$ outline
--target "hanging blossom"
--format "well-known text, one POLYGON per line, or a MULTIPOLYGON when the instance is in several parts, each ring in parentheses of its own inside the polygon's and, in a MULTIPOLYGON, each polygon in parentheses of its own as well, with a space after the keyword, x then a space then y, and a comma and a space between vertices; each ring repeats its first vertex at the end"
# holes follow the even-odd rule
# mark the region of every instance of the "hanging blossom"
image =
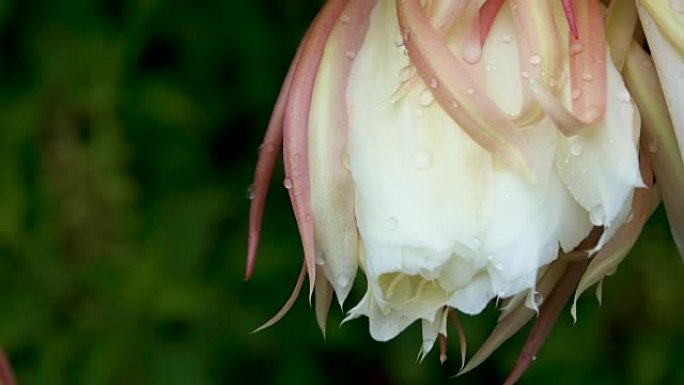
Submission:
POLYGON ((599 295, 603 277, 614 271, 636 240, 658 197, 653 188, 653 169, 670 217, 682 217, 676 192, 684 192, 681 159, 672 139, 664 150, 639 151, 642 120, 648 144, 674 136, 669 120, 653 67, 640 64, 651 58, 633 41, 638 10, 631 2, 613 1, 606 10, 597 0, 524 0, 508 1, 426 0, 328 0, 307 32, 286 77, 260 151, 254 182, 246 279, 252 275, 268 184, 281 144, 284 152, 285 180, 302 240, 305 260, 294 293, 280 312, 262 327, 271 326, 290 309, 308 274, 310 295, 315 293, 316 316, 323 332, 333 295, 344 303, 360 267, 367 281, 367 293, 348 313, 347 320, 367 316, 371 337, 382 342, 393 338, 418 320, 422 327, 421 359, 439 342, 441 360, 446 359, 447 319, 451 319, 459 332, 463 365, 465 361, 465 341, 457 313, 478 314, 491 302, 501 303, 499 324, 461 372, 474 368, 537 314, 537 322, 509 380, 515 381, 527 367, 570 296, 596 285, 599 295), (647 111, 641 117, 637 104, 647 111))

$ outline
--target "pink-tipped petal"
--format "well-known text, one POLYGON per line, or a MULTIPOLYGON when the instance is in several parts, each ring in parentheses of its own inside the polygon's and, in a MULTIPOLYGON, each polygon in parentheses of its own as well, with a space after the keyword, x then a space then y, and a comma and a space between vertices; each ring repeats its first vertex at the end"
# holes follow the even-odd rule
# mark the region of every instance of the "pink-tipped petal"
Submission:
POLYGON ((355 212, 355 183, 344 161, 348 156, 348 141, 349 119, 346 92, 353 64, 366 36, 370 14, 376 3, 374 0, 349 0, 340 19, 331 32, 317 73, 309 117, 308 149, 310 158, 309 171, 311 182, 311 197, 314 216, 314 240, 318 259, 324 263, 322 270, 334 288, 341 306, 351 289, 358 267, 358 234, 355 212))
POLYGON ((502 163, 523 174, 529 179, 534 179, 531 170, 531 157, 524 139, 507 117, 487 95, 479 83, 469 76, 464 63, 458 58, 454 56, 431 24, 421 5, 419 0, 397 0, 396 3, 400 25, 404 38, 404 44, 408 51, 412 62, 423 80, 429 87, 442 108, 477 143, 492 154, 502 163))
POLYGON ((251 333, 255 333, 265 329, 273 325, 282 319, 287 313, 291 308, 295 302, 301 290, 306 274, 306 264, 303 264, 302 268, 299 275, 294 289, 290 297, 279 311, 270 319, 265 323, 253 331, 251 333))
POLYGON ((461 322, 459 317, 455 310, 449 310, 449 317, 451 321, 458 333, 460 343, 461 365, 461 370, 463 370, 465 364, 467 349, 467 343, 464 329, 461 322))
POLYGON ((578 40, 579 34, 575 16, 571 2, 571 0, 562 0, 562 4, 568 25, 571 33, 574 38, 578 40))
MULTIPOLYGON (((544 87, 548 87, 551 94, 557 93, 556 87, 559 83, 562 68, 561 63, 560 39, 554 20, 553 4, 549 1, 527 0, 520 0, 509 3, 514 24, 517 44, 519 49, 518 58, 522 77, 536 82, 544 87)), ((530 89, 523 84, 522 103, 520 111, 515 119, 516 123, 521 126, 531 125, 542 119, 544 115, 531 94, 530 89)))
POLYGON ((307 31, 290 66, 272 113, 265 136, 260 147, 253 184, 253 194, 250 208, 247 265, 246 266, 245 281, 249 280, 253 273, 260 236, 264 210, 269 184, 273 170, 283 140, 283 122, 294 71, 302 51, 302 47, 306 44, 310 32, 307 31))
POLYGON ((481 59, 482 53, 482 49, 480 31, 480 20, 477 2, 472 1, 468 4, 466 13, 462 21, 468 25, 464 44, 462 49, 463 53, 463 57, 466 62, 470 64, 477 64, 481 59))
POLYGON ((606 60, 606 43, 603 18, 598 0, 574 0, 574 7, 579 22, 578 27, 583 33, 576 39, 570 39, 570 81, 572 92, 579 92, 579 97, 572 97, 572 111, 580 119, 588 123, 598 122, 603 118, 606 108, 607 79, 606 60))
POLYGON ((285 173, 290 188, 288 190, 301 238, 310 284, 309 297, 313 294, 316 273, 315 262, 314 237, 308 164, 308 125, 311 100, 315 78, 328 37, 333 27, 338 20, 347 1, 343 0, 330 0, 325 4, 312 28, 310 36, 302 50, 301 56, 295 69, 284 118, 283 142, 285 173))
POLYGON ((569 264, 567 269, 549 296, 544 302, 540 311, 539 316, 532 329, 516 363, 512 371, 504 383, 504 385, 511 385, 517 382, 535 358, 540 348, 554 325, 587 266, 589 261, 574 262, 569 264))
POLYGON ((505 0, 486 0, 479 10, 479 14, 480 38, 480 43, 482 47, 488 35, 492 25, 502 6, 505 0))

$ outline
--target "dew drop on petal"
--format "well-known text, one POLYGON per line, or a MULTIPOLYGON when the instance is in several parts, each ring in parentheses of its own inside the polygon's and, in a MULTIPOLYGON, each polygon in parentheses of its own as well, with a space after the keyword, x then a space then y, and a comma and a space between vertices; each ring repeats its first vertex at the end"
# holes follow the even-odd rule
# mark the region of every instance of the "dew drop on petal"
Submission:
POLYGON ((576 88, 571 91, 571 96, 573 100, 578 100, 581 96, 582 92, 581 89, 576 88))
POLYGON ((403 46, 404 45, 404 41, 402 36, 401 35, 397 35, 394 39, 393 44, 394 42, 395 47, 399 48, 403 46))
POLYGON ((582 147, 581 143, 577 142, 575 143, 573 143, 570 147, 570 153, 575 156, 579 156, 582 155, 583 151, 583 147, 582 147))
POLYGON ((434 89, 438 88, 439 84, 439 82, 436 78, 432 78, 430 81, 430 87, 434 89))
POLYGON ((533 54, 535 55, 530 56, 529 60, 530 64, 535 65, 539 65, 541 62, 541 56, 537 54, 533 54))
POLYGON ((287 190, 291 189, 293 185, 292 180, 291 178, 287 177, 283 180, 283 185, 287 190))
POLYGON ((347 51, 345 54, 345 56, 349 59, 354 59, 356 57, 356 53, 353 51, 347 51))
POLYGON ((512 36, 513 35, 507 34, 502 36, 501 41, 506 44, 507 44, 511 43, 513 39, 512 36))
POLYGON ((473 88, 469 88, 465 91, 470 95, 473 95, 475 93, 475 89, 473 88))
POLYGON ((414 162, 417 168, 422 169, 428 169, 432 164, 432 155, 428 152, 424 150, 420 150, 415 152, 414 158, 414 162))
POLYGON ((582 52, 584 47, 583 46, 581 42, 577 41, 575 42, 573 42, 570 46, 569 51, 571 55, 576 55, 582 52))
POLYGON ((526 79, 529 78, 529 73, 526 71, 522 71, 521 73, 521 77, 526 79))
POLYGON ((502 263, 498 263, 495 265, 495 269, 500 271, 503 270, 503 265, 502 263))
POLYGON ((407 81, 412 78, 415 74, 416 71, 414 67, 410 65, 407 65, 400 70, 399 76, 400 80, 402 83, 407 81))
POLYGON ((246 191, 246 195, 247 199, 252 200, 253 200, 255 195, 254 186, 255 185, 251 184, 247 187, 246 191))
POLYGON ((349 24, 351 20, 351 17, 349 15, 345 14, 343 14, 340 18, 341 23, 344 24, 349 24))
POLYGON ((434 97, 431 91, 427 90, 424 90, 420 95, 420 104, 425 107, 431 105, 434 100, 434 97))
POLYGON ((452 100, 451 103, 451 107, 456 109, 460 107, 459 103, 455 100, 452 100))
POLYGON ((591 82, 593 79, 594 78, 592 74, 587 72, 588 73, 583 73, 581 77, 583 81, 587 82, 591 82))
POLYGON ((543 302, 544 298, 543 294, 539 292, 535 292, 533 295, 533 301, 536 306, 540 306, 543 302))

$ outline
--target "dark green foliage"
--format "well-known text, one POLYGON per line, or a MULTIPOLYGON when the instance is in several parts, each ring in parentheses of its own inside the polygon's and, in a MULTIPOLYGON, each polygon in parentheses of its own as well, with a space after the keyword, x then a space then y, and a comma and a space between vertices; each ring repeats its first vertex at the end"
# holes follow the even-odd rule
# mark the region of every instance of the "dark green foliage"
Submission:
MULTIPOLYGON (((448 378, 458 370, 458 341, 451 339, 451 358, 442 369, 434 352, 420 366, 414 362, 421 342, 417 326, 384 345, 370 340, 365 319, 338 326, 343 314, 333 307, 327 342, 323 342, 305 298, 301 298, 281 324, 252 336, 248 332, 270 317, 287 298, 299 271, 302 254, 280 170, 274 179, 255 276, 248 284, 243 282, 248 202, 244 193, 251 179, 258 146, 282 80, 301 35, 320 5, 318 1, 158 0, 27 0, 0 2, 0 280, 0 335, 21 384, 337 384, 498 383, 512 366, 526 336, 518 335, 479 369, 455 381, 448 378)), ((604 283, 604 306, 600 310, 588 294, 581 300, 575 327, 567 310, 522 383, 561 384, 594 383, 629 384, 684 383, 684 295, 684 268, 672 245, 663 212, 658 211, 618 274, 604 283)), ((483 317, 463 319, 472 350, 493 326, 497 314, 491 308, 483 317)), ((365 288, 360 279, 347 305, 357 302, 365 288)))

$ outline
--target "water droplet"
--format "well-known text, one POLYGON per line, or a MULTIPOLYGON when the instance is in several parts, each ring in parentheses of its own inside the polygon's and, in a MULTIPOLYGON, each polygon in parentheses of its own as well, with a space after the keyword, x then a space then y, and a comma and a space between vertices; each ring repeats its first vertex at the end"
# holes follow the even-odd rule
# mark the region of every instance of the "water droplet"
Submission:
POLYGON ((412 28, 408 27, 404 29, 403 34, 403 38, 404 42, 408 41, 410 38, 411 33, 411 29, 412 28))
POLYGON ((341 288, 346 288, 350 283, 350 281, 348 277, 342 274, 340 274, 339 276, 338 274, 337 280, 338 286, 341 288))
POLYGON ((432 163, 432 156, 429 152, 422 150, 417 150, 414 156, 414 162, 416 166, 420 169, 426 169, 430 167, 432 163))
POLYGON ((345 56, 349 59, 354 59, 356 57, 356 53, 353 51, 347 51, 345 54, 345 56))
POLYGON ((503 270, 503 265, 502 263, 498 263, 495 265, 495 269, 500 271, 503 270))
POLYGON ((472 242, 473 246, 475 249, 479 249, 482 245, 482 244, 479 238, 475 237, 473 237, 472 242))
POLYGON ((581 42, 577 41, 571 44, 569 48, 569 51, 571 55, 576 55, 582 52, 584 47, 583 46, 581 42))
POLYGON ((658 143, 656 139, 654 138, 650 138, 652 139, 648 141, 648 146, 647 144, 648 149, 651 153, 655 153, 658 149, 658 143))
POLYGON ((304 219, 305 219, 306 222, 310 222, 312 220, 312 216, 310 214, 306 214, 304 219))
POLYGON ((616 94, 618 100, 623 103, 630 103, 631 99, 629 92, 625 91, 618 92, 617 95, 616 94))
POLYGON ((351 20, 351 17, 349 15, 343 14, 340 18, 341 23, 344 24, 349 24, 351 20))
POLYGON ((460 107, 459 103, 455 100, 452 100, 451 103, 451 107, 456 109, 460 107))
POLYGON ((526 79, 529 78, 529 73, 527 71, 523 71, 522 73, 521 71, 521 77, 526 79))
POLYGON ((400 70, 399 76, 400 80, 402 83, 407 81, 412 78, 415 74, 416 71, 414 67, 410 65, 407 65, 400 70))
POLYGON ((612 137, 610 140, 609 138, 609 144, 613 145, 614 143, 615 145, 615 141, 612 137))
POLYGON ((292 179, 288 177, 286 177, 283 181, 283 186, 288 190, 292 188, 293 184, 292 179))
POLYGON ((583 149, 582 143, 576 142, 570 146, 570 153, 575 156, 578 156, 582 155, 583 149))
POLYGON ((503 290, 502 290, 498 292, 498 297, 500 298, 504 298, 506 296, 506 292, 503 290))
POLYGON ((487 260, 491 262, 493 260, 494 256, 490 254, 491 255, 488 255, 486 256, 487 260))
POLYGON ((274 145, 270 144, 264 144, 262 143, 259 147, 258 151, 260 152, 258 153, 270 153, 274 151, 275 151, 275 149, 274 145))
POLYGON ((541 62, 541 56, 537 54, 533 54, 535 55, 530 56, 529 60, 530 64, 535 65, 535 66, 540 64, 541 62))
POLYGON ((581 89, 576 88, 571 91, 571 96, 573 100, 578 100, 581 96, 582 92, 581 89))
POLYGON ((469 88, 465 91, 470 95, 474 95, 475 93, 475 89, 473 88, 469 88))
POLYGON ((491 72, 495 70, 496 70, 496 66, 490 63, 487 63, 484 68, 486 72, 491 72))
POLYGON ((434 89, 438 88, 439 84, 439 82, 436 78, 432 78, 430 81, 430 86, 433 90, 434 89))
POLYGON ((393 42, 395 46, 395 47, 399 48, 403 46, 404 45, 404 41, 402 36, 400 35, 398 35, 394 38, 393 42))
POLYGON ((544 298, 543 294, 539 292, 534 292, 533 297, 533 301, 536 306, 540 306, 543 302, 544 298))
POLYGON ((537 357, 538 356, 533 356, 532 359, 532 361, 536 361, 537 357))
POLYGON ((316 259, 315 261, 316 265, 321 266, 325 265, 325 260, 322 254, 323 253, 316 253, 316 259))
POLYGON ((513 35, 507 34, 503 36, 502 37, 501 39, 503 43, 507 44, 511 43, 513 39, 512 36, 513 35))
POLYGON ((581 77, 583 81, 587 82, 591 82, 593 79, 594 78, 592 74, 590 73, 583 73, 581 77))
POLYGON ((548 79, 548 83, 549 87, 554 88, 558 85, 558 81, 557 79, 553 77, 549 77, 548 79))
POLYGON ((431 91, 427 90, 423 90, 425 91, 421 92, 419 100, 421 105, 425 107, 431 105, 434 100, 434 97, 431 91))
POLYGON ((652 61, 647 58, 643 58, 645 59, 642 59, 641 63, 644 67, 649 68, 653 66, 652 61))
POLYGON ((394 217, 389 217, 385 222, 385 227, 389 230, 396 230, 398 226, 398 220, 394 217))
POLYGON ((246 195, 247 199, 252 200, 254 199, 255 193, 254 186, 255 185, 251 184, 247 187, 246 191, 246 195))

